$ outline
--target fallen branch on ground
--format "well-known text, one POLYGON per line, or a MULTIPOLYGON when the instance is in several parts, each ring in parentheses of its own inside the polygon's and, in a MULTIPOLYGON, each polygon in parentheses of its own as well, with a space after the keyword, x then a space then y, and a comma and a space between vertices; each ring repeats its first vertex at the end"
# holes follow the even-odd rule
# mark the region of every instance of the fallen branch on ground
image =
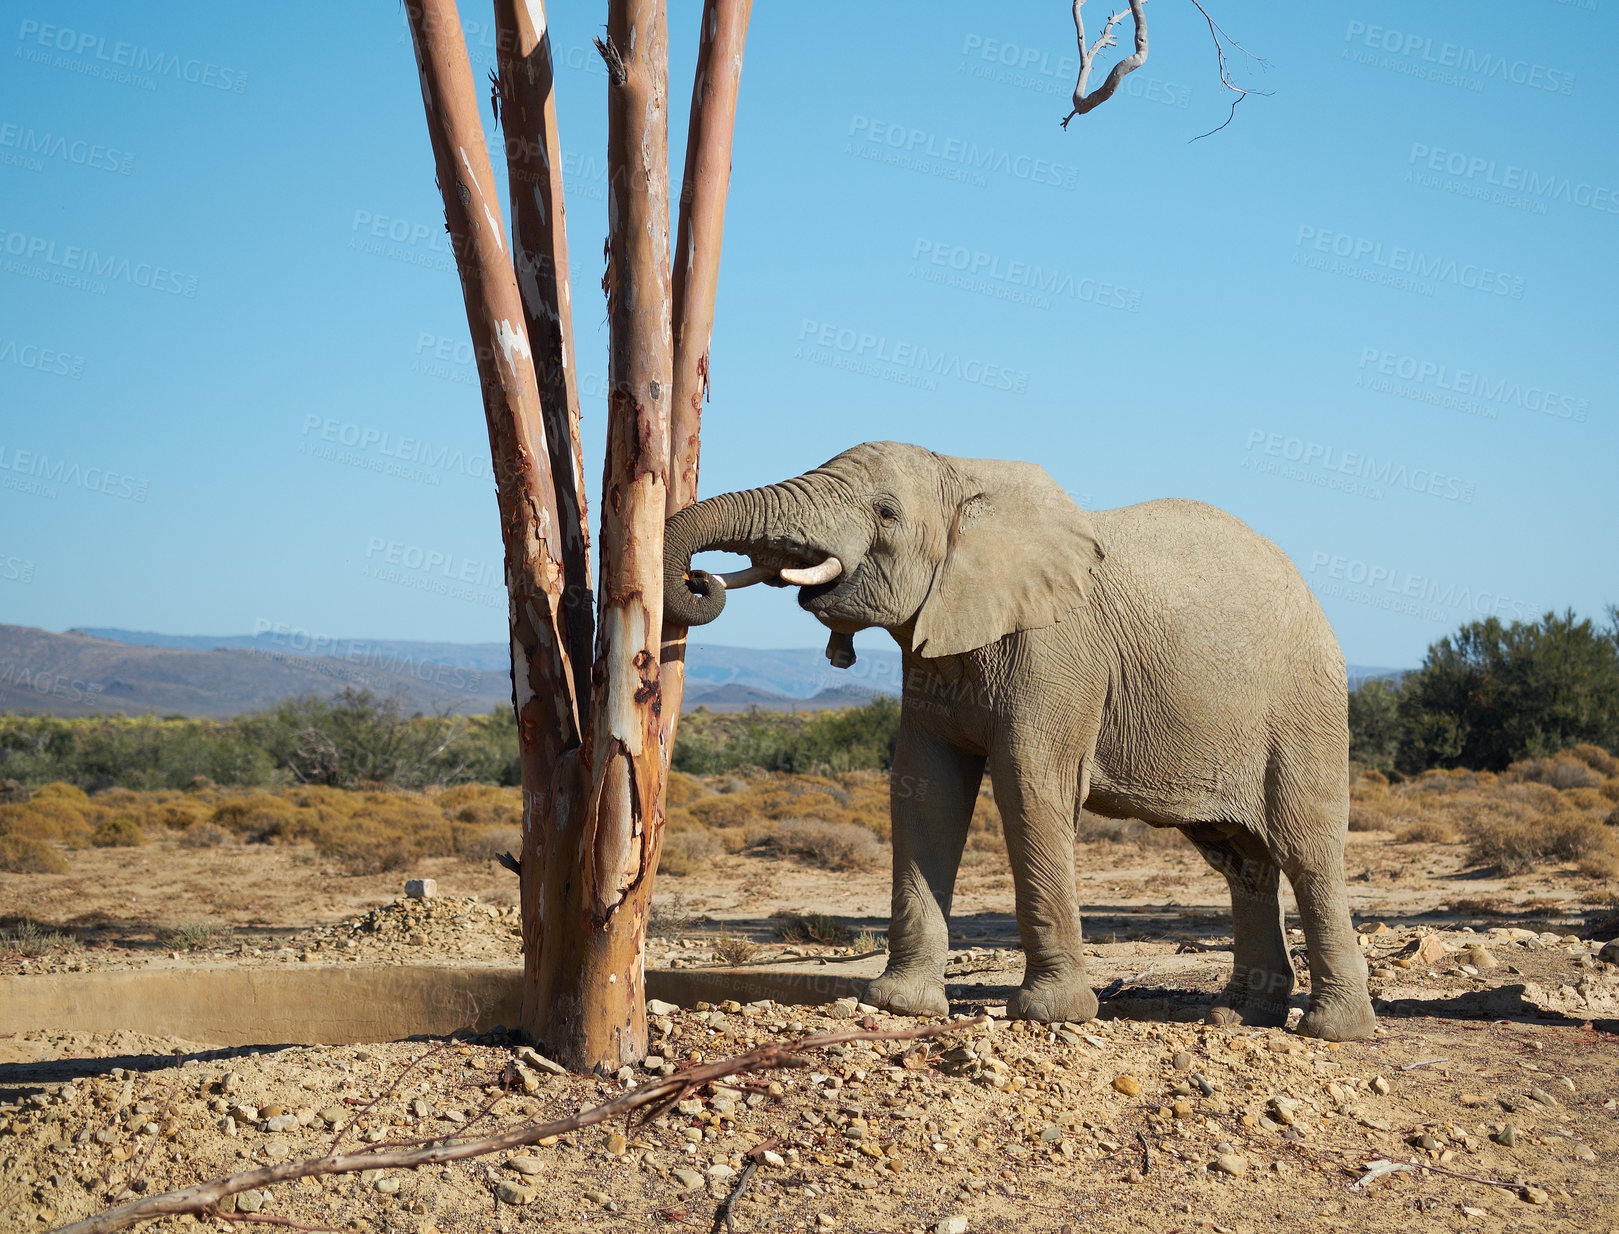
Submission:
POLYGON ((210 1213, 226 1196, 297 1179, 359 1172, 372 1169, 410 1169, 468 1159, 511 1148, 521 1147, 643 1110, 652 1118, 706 1084, 742 1073, 790 1066, 805 1051, 856 1041, 899 1041, 926 1038, 983 1024, 984 1016, 969 1020, 897 1030, 855 1030, 814 1035, 792 1041, 769 1043, 737 1056, 691 1067, 669 1077, 652 1081, 613 1100, 561 1120, 543 1124, 523 1123, 478 1140, 440 1141, 423 1147, 388 1151, 356 1151, 264 1167, 121 1205, 58 1229, 52 1234, 109 1234, 163 1216, 210 1213))

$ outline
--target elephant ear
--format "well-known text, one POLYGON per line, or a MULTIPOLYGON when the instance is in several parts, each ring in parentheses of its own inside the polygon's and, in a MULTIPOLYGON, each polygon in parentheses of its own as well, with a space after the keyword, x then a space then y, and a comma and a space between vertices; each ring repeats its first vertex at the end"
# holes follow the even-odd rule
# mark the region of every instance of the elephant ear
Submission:
POLYGON ((1093 583, 1093 569, 1105 556, 1090 518, 1038 465, 1020 462, 949 459, 965 483, 968 495, 956 510, 944 556, 915 623, 915 648, 924 658, 958 655, 995 642, 1012 632, 1053 625, 1085 601, 1093 583))

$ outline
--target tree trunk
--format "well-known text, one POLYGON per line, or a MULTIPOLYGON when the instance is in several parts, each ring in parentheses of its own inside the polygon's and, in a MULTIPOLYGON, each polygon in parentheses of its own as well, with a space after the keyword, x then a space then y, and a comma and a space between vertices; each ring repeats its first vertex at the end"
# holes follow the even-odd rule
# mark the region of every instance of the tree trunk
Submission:
POLYGON ((593 618, 553 69, 541 0, 496 0, 499 80, 514 223, 509 254, 454 0, 407 0, 427 119, 483 387, 506 556, 524 805, 521 889, 525 965, 523 1029, 566 1066, 615 1069, 645 1056, 644 938, 663 820, 663 785, 681 695, 677 652, 673 706, 665 702, 661 663, 664 512, 692 501, 736 90, 749 0, 712 0, 706 5, 688 165, 691 202, 682 204, 681 386, 676 386, 669 244, 667 37, 662 0, 611 0, 603 55, 608 65, 610 221, 605 289, 611 336, 607 459, 604 467, 598 611, 593 618), (679 392, 684 408, 680 449, 670 447, 671 406, 679 392), (672 465, 687 481, 671 495, 668 478, 672 465))
MULTIPOLYGON (((730 176, 732 141, 744 46, 753 0, 706 0, 701 21, 700 44, 693 87, 673 272, 674 395, 671 408, 670 461, 667 512, 672 515, 697 500, 701 413, 708 392, 710 354, 724 218, 730 176)), ((671 751, 683 699, 686 630, 675 626, 663 631, 663 723, 665 747, 671 751)))

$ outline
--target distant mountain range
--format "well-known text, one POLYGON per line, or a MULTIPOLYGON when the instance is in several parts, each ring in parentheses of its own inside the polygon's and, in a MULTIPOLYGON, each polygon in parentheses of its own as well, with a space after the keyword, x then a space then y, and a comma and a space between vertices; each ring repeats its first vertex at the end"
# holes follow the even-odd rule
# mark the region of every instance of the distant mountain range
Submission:
MULTIPOLYGON (((510 704, 509 653, 507 645, 348 639, 313 644, 305 637, 269 632, 253 635, 170 635, 108 628, 76 629, 60 634, 33 628, 0 625, 0 711, 78 715, 119 713, 226 717, 261 709, 302 694, 330 695, 349 685, 384 695, 401 694, 414 708, 475 714, 510 704)), ((861 649, 859 662, 847 672, 833 669, 818 650, 769 651, 694 644, 688 650, 685 710, 810 710, 859 706, 877 694, 899 692, 899 654, 893 649, 861 649)))
MULTIPOLYGON (((172 635, 107 628, 76 629, 60 634, 33 628, 0 625, 0 711, 81 715, 117 713, 226 717, 275 705, 286 698, 309 693, 329 695, 349 685, 384 695, 400 694, 415 708, 477 714, 510 703, 509 650, 504 643, 463 644, 421 641, 345 639, 313 643, 307 637, 271 631, 250 635, 172 635)), ((833 669, 819 649, 760 650, 694 642, 688 647, 685 710, 809 710, 859 706, 878 694, 899 694, 901 679, 900 655, 893 646, 866 646, 863 637, 856 664, 849 670, 833 669)), ((1350 665, 1351 686, 1375 677, 1396 678, 1406 670, 1350 665)))

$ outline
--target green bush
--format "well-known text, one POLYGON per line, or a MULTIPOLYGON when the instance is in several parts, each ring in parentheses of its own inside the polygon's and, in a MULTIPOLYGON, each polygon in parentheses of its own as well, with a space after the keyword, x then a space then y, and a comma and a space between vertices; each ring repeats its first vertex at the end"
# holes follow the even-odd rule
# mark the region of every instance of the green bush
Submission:
POLYGON ((147 838, 135 819, 127 815, 119 815, 108 819, 93 829, 90 838, 91 845, 95 847, 137 847, 147 843, 147 838))

